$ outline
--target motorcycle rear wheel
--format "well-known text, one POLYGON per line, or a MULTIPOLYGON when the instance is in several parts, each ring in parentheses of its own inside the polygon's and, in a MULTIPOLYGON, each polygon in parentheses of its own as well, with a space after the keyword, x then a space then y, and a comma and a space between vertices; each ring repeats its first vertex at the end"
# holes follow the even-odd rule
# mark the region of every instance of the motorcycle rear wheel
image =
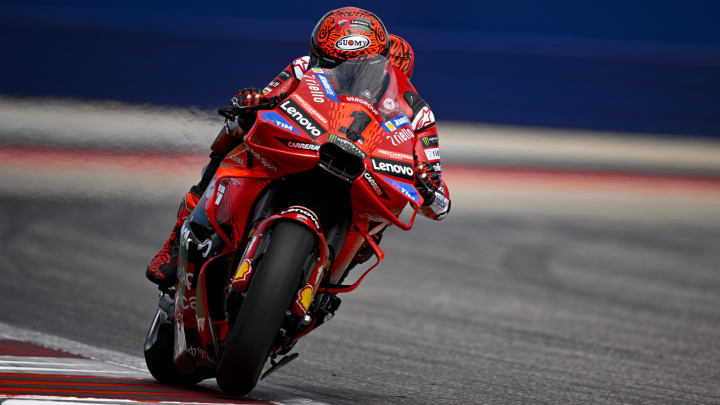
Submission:
POLYGON ((256 385, 270 350, 294 297, 303 276, 302 270, 313 250, 315 242, 315 235, 303 225, 293 222, 278 222, 270 237, 269 245, 252 278, 234 324, 232 332, 217 368, 216 378, 219 387, 228 394, 243 395, 251 391, 256 385))

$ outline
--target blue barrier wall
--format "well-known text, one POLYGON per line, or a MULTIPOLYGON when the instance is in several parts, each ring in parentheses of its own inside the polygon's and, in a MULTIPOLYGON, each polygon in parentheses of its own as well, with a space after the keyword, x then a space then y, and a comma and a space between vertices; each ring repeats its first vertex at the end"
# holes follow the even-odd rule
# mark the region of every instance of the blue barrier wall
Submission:
MULTIPOLYGON (((677 134, 720 136, 720 29, 716 19, 720 12, 720 2, 692 0, 683 2, 633 1, 578 2, 569 0, 522 1, 508 2, 430 2, 398 3, 372 1, 356 4, 380 14, 390 31, 409 39, 417 54, 413 83, 430 103, 439 119, 677 134)), ((63 2, 22 1, 0 1, 0 94, 65 96, 187 106, 214 107, 225 105, 235 89, 250 86, 262 87, 294 57, 307 54, 309 34, 318 18, 327 10, 344 4, 340 2, 270 3, 206 2, 202 5, 161 2, 102 4, 87 0, 63 2)))

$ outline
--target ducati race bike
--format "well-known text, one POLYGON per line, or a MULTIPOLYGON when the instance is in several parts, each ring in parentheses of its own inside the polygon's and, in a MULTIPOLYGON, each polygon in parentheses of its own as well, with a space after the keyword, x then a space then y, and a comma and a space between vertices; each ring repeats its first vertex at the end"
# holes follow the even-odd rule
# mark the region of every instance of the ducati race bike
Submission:
POLYGON ((176 286, 162 292, 158 309, 147 336, 144 349, 148 369, 158 381, 171 384, 191 384, 214 376, 223 392, 244 395, 254 388, 269 357, 272 366, 266 374, 294 359, 298 353, 288 354, 299 339, 331 318, 341 303, 337 295, 353 291, 384 256, 375 239, 390 224, 409 231, 424 200, 414 185, 414 137, 407 107, 400 97, 410 86, 407 78, 379 54, 369 58, 347 61, 332 69, 310 68, 294 93, 273 106, 236 107, 236 111, 254 108, 257 119, 242 144, 230 152, 181 230, 176 286), (352 282, 344 283, 359 250, 374 255, 376 262, 352 282), (409 206, 409 219, 401 220, 400 213, 409 206))

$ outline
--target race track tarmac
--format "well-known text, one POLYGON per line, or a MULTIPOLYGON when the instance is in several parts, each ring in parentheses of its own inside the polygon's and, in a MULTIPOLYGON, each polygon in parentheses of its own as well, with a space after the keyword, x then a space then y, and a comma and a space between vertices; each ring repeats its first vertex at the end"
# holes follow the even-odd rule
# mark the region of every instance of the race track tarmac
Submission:
MULTIPOLYGON (((515 404, 720 403, 720 226, 712 223, 674 221, 660 216, 639 221, 592 216, 555 216, 487 209, 482 212, 459 209, 442 224, 420 219, 411 233, 392 229, 381 242, 387 258, 356 292, 345 296, 337 317, 299 343, 300 358, 267 379, 272 383, 319 395, 327 403, 399 404, 515 404)), ((7 193, 0 195, 1 322, 3 322, 138 356, 156 304, 156 291, 143 275, 146 263, 166 237, 177 206, 175 200, 73 199, 7 193)))

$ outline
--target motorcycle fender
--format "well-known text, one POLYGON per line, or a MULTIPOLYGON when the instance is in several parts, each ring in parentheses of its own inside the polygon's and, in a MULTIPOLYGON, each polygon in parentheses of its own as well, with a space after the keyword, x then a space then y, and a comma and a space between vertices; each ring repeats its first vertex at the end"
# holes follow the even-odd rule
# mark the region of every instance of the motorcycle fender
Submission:
POLYGON ((292 313, 299 316, 304 316, 313 298, 323 274, 328 265, 329 249, 318 218, 310 209, 300 206, 291 206, 277 214, 270 216, 261 222, 254 233, 233 276, 231 287, 238 292, 244 292, 247 287, 253 271, 253 260, 256 256, 260 241, 265 232, 278 220, 289 220, 299 222, 315 233, 320 255, 309 276, 307 282, 299 291, 291 309, 292 313))

